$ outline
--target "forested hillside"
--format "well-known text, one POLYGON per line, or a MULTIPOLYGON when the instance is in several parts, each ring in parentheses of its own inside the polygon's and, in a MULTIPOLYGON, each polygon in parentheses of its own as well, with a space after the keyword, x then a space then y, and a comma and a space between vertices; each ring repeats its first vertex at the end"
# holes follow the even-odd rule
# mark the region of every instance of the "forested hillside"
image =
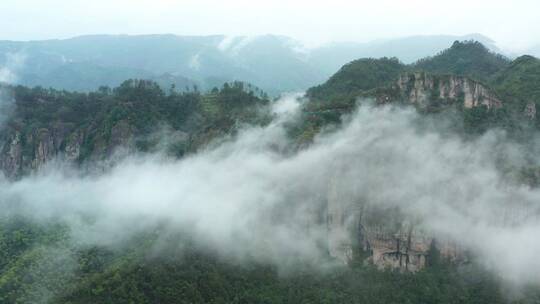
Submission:
POLYGON ((435 56, 419 60, 413 65, 413 69, 426 71, 433 73, 439 73, 453 74, 463 76, 467 76, 480 81, 488 82, 493 75, 505 68, 509 65, 510 60, 499 54, 494 53, 479 42, 475 41, 463 42, 456 41, 450 48, 443 51, 435 56))
POLYGON ((215 88, 210 93, 165 91, 156 82, 141 80, 128 80, 114 90, 104 86, 99 91, 88 93, 77 93, 37 87, 32 89, 20 86, 9 88, 13 93, 15 101, 14 112, 1 132, 3 146, 0 151, 0 167, 4 173, 11 177, 20 177, 37 169, 56 158, 69 160, 81 164, 87 161, 105 160, 120 148, 149 152, 164 148, 160 140, 166 133, 173 141, 166 144, 166 151, 172 155, 181 155, 194 152, 201 146, 215 138, 234 132, 234 128, 242 123, 263 123, 268 120, 263 108, 268 102, 266 94, 257 88, 238 82, 226 84, 220 89, 215 88))
POLYGON ((470 266, 457 269, 450 265, 436 264, 416 274, 379 270, 372 266, 357 265, 347 269, 339 268, 323 272, 300 266, 287 274, 280 273, 274 266, 257 263, 240 265, 201 248, 181 235, 171 236, 161 240, 159 230, 126 242, 114 248, 94 246, 88 247, 74 247, 70 244, 67 228, 59 224, 36 224, 20 218, 7 219, 0 216, 0 302, 5 303, 218 303, 390 303, 394 302, 427 303, 507 303, 499 285, 489 274, 470 266), (153 248, 160 247, 161 253, 155 256, 153 248))
POLYGON ((325 83, 307 91, 307 96, 311 98, 310 108, 314 111, 322 109, 327 112, 333 108, 342 113, 344 107, 352 109, 358 99, 373 99, 380 103, 394 102, 419 104, 418 100, 422 100, 422 109, 437 112, 450 106, 463 105, 467 98, 482 99, 481 95, 487 93, 501 102, 501 106, 489 111, 481 106, 464 109, 465 119, 470 131, 479 127, 480 131, 492 127, 501 127, 512 132, 525 130, 531 121, 537 124, 536 108, 538 104, 538 89, 540 81, 536 78, 539 60, 531 56, 523 56, 512 61, 501 55, 494 53, 478 42, 474 41, 456 41, 451 47, 435 56, 422 59, 412 64, 406 65, 395 59, 365 59, 354 61, 346 65, 325 83), (416 74, 415 78, 404 77, 405 74, 416 74), (478 84, 469 87, 473 82, 478 84), (429 106, 425 106, 426 101, 429 106))
POLYGON ((308 90, 308 96, 321 100, 331 101, 345 98, 352 90, 356 90, 356 96, 364 91, 391 86, 398 78, 401 72, 427 72, 433 74, 463 76, 489 84, 494 75, 510 66, 510 60, 501 55, 492 52, 477 41, 466 41, 462 42, 456 41, 451 47, 441 52, 435 56, 422 59, 412 64, 407 65, 400 63, 397 58, 389 59, 363 59, 352 62, 346 65, 323 84, 308 90), (363 82, 364 78, 368 79, 367 83, 363 82))

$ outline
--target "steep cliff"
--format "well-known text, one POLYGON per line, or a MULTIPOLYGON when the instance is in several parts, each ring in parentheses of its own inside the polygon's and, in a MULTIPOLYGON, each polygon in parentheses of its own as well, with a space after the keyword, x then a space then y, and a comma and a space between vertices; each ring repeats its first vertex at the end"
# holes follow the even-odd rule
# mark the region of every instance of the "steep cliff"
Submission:
POLYGON ((400 75, 397 84, 401 96, 405 101, 416 105, 422 108, 434 105, 445 105, 458 103, 467 109, 484 105, 489 109, 502 107, 503 103, 493 92, 484 85, 468 78, 452 75, 435 75, 422 72, 415 73, 407 73, 400 75))
POLYGON ((214 138, 230 132, 238 122, 249 123, 264 123, 266 114, 258 109, 268 101, 258 97, 249 88, 240 83, 227 84, 220 90, 216 89, 211 93, 204 95, 198 92, 165 94, 157 84, 152 82, 132 80, 113 90, 105 88, 101 91, 85 94, 36 88, 32 89, 21 87, 12 88, 15 96, 15 113, 0 130, 0 172, 11 179, 16 179, 39 169, 49 162, 56 160, 78 165, 109 159, 117 151, 135 151, 147 152, 158 148, 175 156, 194 151, 214 138), (166 136, 167 146, 161 146, 166 136))
POLYGON ((38 128, 24 128, 14 125, 10 125, 4 131, 4 144, 0 148, 0 169, 8 178, 17 178, 37 170, 54 160, 76 163, 85 160, 100 160, 111 156, 115 149, 121 147, 128 147, 133 144, 134 130, 126 121, 120 121, 111 127, 110 137, 100 136, 91 138, 92 127, 85 128, 69 123, 58 122, 38 128), (93 140, 93 146, 89 151, 88 147, 89 140, 93 140))
POLYGON ((463 262, 467 260, 464 250, 450 240, 440 238, 436 239, 433 234, 422 229, 419 220, 408 217, 397 208, 392 208, 377 206, 365 201, 355 200, 340 192, 336 184, 340 182, 335 180, 329 186, 327 201, 327 211, 328 246, 330 255, 347 264, 357 261, 371 263, 382 269, 388 268, 414 272, 422 269, 435 260, 440 258, 453 262, 463 262))

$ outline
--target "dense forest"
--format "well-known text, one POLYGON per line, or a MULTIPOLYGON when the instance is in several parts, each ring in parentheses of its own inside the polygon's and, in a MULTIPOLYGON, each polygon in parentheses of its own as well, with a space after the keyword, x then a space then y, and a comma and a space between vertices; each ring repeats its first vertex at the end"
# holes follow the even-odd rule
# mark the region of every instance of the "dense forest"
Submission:
MULTIPOLYGON (((173 86, 167 90, 163 89, 155 82, 144 80, 128 80, 116 88, 101 87, 97 92, 82 93, 45 89, 41 87, 30 88, 19 86, 6 88, 13 93, 15 105, 13 114, 7 122, 0 135, 7 142, 15 140, 20 143, 21 150, 14 160, 22 165, 13 168, 12 175, 20 177, 27 172, 24 166, 31 167, 32 160, 41 157, 47 159, 61 153, 81 164, 88 160, 94 161, 107 159, 119 146, 126 146, 142 152, 153 152, 160 143, 160 133, 174 133, 173 140, 166 145, 168 153, 179 156, 196 151, 199 147, 220 136, 234 133, 234 129, 245 123, 263 124, 269 120, 269 113, 264 112, 269 101, 266 94, 256 87, 240 82, 228 83, 207 93, 201 93, 195 88, 188 92, 177 92, 173 86), (40 150, 39 144, 47 141, 47 148, 40 150)), ((5 145, 0 151, 8 153, 9 145, 5 145)), ((4 169, 10 164, 3 163, 4 169)))
MULTIPOLYGON (((359 263, 348 268, 340 267, 323 271, 298 265, 298 269, 291 269, 289 273, 279 272, 274 266, 257 263, 239 264, 219 257, 216 253, 201 249, 191 240, 179 235, 159 237, 159 230, 127 241, 116 248, 75 246, 70 242, 68 228, 60 224, 36 224, 20 218, 4 218, 0 219, 1 236, 0 241, 0 302, 5 303, 143 303, 505 303, 508 299, 502 291, 499 282, 489 274, 471 265, 464 265, 458 268, 435 259, 427 269, 415 274, 389 270, 383 271, 373 266, 359 263), (153 255, 153 245, 166 243, 160 255, 153 255)), ((531 301, 519 303, 536 303, 540 295, 530 292, 531 301)))

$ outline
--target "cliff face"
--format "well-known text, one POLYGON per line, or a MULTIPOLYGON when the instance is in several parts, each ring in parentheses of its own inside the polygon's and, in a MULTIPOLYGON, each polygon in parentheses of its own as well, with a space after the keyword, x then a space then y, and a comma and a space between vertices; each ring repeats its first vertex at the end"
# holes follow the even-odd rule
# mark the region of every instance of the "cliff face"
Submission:
POLYGON ((399 79, 396 84, 401 94, 401 98, 422 108, 435 104, 448 104, 461 103, 464 108, 471 108, 483 105, 489 109, 501 107, 503 103, 498 97, 482 84, 465 77, 450 75, 433 75, 421 72, 416 73, 408 73, 400 75, 399 79))
POLYGON ((463 250, 452 241, 443 239, 437 239, 427 231, 422 230, 418 222, 405 216, 396 208, 390 208, 371 205, 367 202, 357 201, 338 192, 336 182, 330 186, 327 199, 327 211, 328 246, 330 255, 347 264, 357 260, 372 263, 381 269, 388 268, 414 272, 422 269, 431 261, 439 257, 454 262, 465 261, 466 257, 463 250))
POLYGON ((20 177, 32 172, 54 159, 85 165, 97 160, 108 160, 112 154, 119 150, 148 152, 160 150, 175 156, 181 156, 185 153, 192 152, 215 137, 228 133, 241 124, 261 124, 270 119, 269 114, 261 110, 269 101, 260 97, 265 94, 250 85, 239 82, 228 84, 208 94, 202 94, 198 92, 179 93, 172 90, 168 95, 154 82, 143 80, 128 80, 115 89, 103 88, 95 92, 81 93, 32 88, 6 86, 5 90, 13 96, 13 113, 0 127, 0 173, 12 179, 20 177))
MULTIPOLYGON (((54 123, 47 127, 26 130, 15 126, 8 126, 4 131, 3 144, 0 148, 0 171, 9 178, 17 178, 41 168, 47 163, 56 159, 72 162, 80 161, 83 153, 85 142, 92 132, 91 128, 78 128, 72 123, 54 123)), ((87 157, 91 160, 103 159, 111 155, 117 147, 130 145, 133 138, 133 128, 123 120, 112 127, 110 137, 98 136, 93 139, 94 143, 87 157)))

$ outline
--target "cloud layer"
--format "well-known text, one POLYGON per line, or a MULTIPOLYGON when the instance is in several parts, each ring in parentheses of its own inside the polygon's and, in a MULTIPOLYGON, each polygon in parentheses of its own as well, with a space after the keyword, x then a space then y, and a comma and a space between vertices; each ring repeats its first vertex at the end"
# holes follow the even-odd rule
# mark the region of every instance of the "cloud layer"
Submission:
POLYGON ((232 140, 182 160, 169 159, 160 155, 129 157, 101 175, 81 175, 78 171, 61 170, 53 166, 38 174, 16 182, 0 181, 0 202, 6 212, 27 214, 38 220, 47 220, 59 217, 72 225, 74 238, 94 244, 110 244, 162 222, 167 222, 171 229, 185 232, 224 255, 241 259, 250 258, 285 266, 299 259, 315 263, 327 255, 326 223, 324 212, 330 187, 349 200, 384 208, 398 206, 406 216, 418 219, 422 228, 438 236, 452 239, 480 257, 481 262, 506 279, 520 283, 534 283, 540 280, 540 261, 534 257, 540 248, 537 237, 540 233, 540 191, 519 184, 511 173, 517 168, 536 164, 534 145, 525 146, 511 142, 502 132, 492 132, 474 140, 464 140, 450 132, 444 132, 443 121, 419 115, 411 108, 362 106, 346 120, 343 127, 333 132, 323 132, 309 148, 292 153, 284 125, 298 118, 300 106, 293 96, 278 102, 275 108, 276 120, 270 126, 247 128, 232 140), (90 215, 94 220, 90 222, 83 220, 90 215))

